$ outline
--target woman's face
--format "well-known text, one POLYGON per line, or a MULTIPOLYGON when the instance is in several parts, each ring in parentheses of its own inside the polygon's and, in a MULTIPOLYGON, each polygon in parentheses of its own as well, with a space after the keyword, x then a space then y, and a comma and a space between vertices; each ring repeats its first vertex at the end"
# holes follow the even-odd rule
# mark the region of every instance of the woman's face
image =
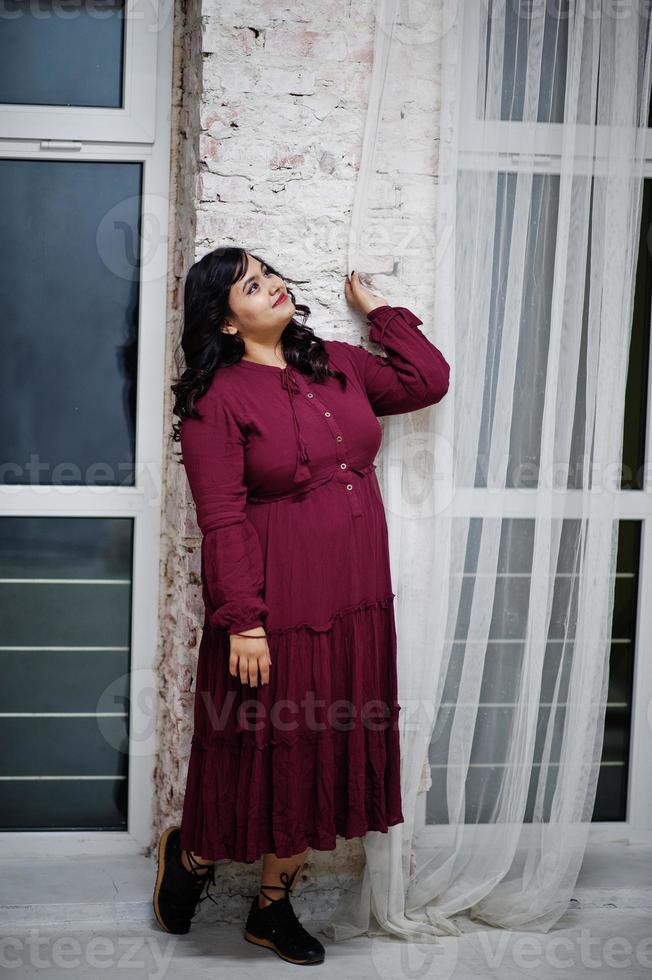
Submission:
POLYGON ((231 286, 229 296, 229 304, 233 315, 225 321, 225 326, 230 327, 229 332, 239 332, 243 337, 258 340, 269 334, 280 335, 295 313, 295 307, 280 276, 272 273, 265 265, 249 254, 247 260, 247 268, 240 280, 231 286))

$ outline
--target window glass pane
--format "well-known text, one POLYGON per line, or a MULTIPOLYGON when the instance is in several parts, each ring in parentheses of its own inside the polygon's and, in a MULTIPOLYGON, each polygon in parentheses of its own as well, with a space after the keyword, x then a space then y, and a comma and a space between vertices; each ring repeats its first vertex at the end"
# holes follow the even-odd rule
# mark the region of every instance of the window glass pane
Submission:
MULTIPOLYGON (((534 69, 530 84, 537 86, 529 95, 529 105, 536 106, 536 119, 532 109, 528 110, 527 122, 560 123, 565 122, 565 99, 570 31, 576 5, 570 0, 556 0, 545 4, 541 50, 539 50, 540 27, 533 31, 534 19, 542 5, 522 0, 488 0, 483 8, 486 12, 485 50, 478 59, 479 84, 476 117, 484 120, 520 122, 524 120, 529 48, 534 69), (490 69, 492 58, 492 34, 495 35, 493 58, 495 65, 490 69), (534 37, 537 42, 537 51, 532 46, 534 37), (500 35, 504 17, 504 33, 500 35)), ((599 18, 589 9, 581 33, 576 33, 583 46, 583 71, 591 71, 595 53, 598 58, 598 74, 601 62, 608 63, 613 55, 601 34, 599 18), (602 51, 594 51, 602 45, 602 51)), ((640 17, 637 90, 639 94, 644 87, 641 81, 645 60, 646 27, 650 16, 649 0, 645 3, 604 5, 595 2, 594 8, 603 7, 602 16, 640 17)), ((587 124, 596 122, 588 116, 596 106, 590 99, 578 111, 577 122, 587 124)), ((581 78, 580 91, 586 86, 581 78)))
MULTIPOLYGON (((522 220, 526 221, 524 273, 519 305, 518 340, 508 462, 505 480, 506 488, 536 489, 540 484, 541 437, 547 374, 555 267, 560 176, 545 174, 526 175, 503 171, 493 174, 464 170, 457 175, 460 198, 472 199, 495 183, 496 211, 484 377, 484 393, 474 487, 487 487, 492 439, 495 435, 496 390, 508 304, 508 282, 513 237, 516 233, 515 202, 519 180, 532 180, 531 204, 522 220)), ((643 489, 652 288, 650 232, 652 225, 652 181, 645 180, 639 254, 625 402, 622 489, 643 489)), ((584 473, 590 448, 586 445, 586 376, 588 340, 589 290, 591 279, 591 210, 589 216, 587 259, 583 273, 584 296, 582 318, 577 324, 566 316, 562 324, 562 351, 576 331, 580 334, 576 374, 572 378, 575 396, 568 474, 565 481, 567 489, 581 489, 591 472, 584 473)), ((460 265, 465 264, 475 231, 473 224, 460 223, 456 240, 460 265)), ((583 192, 582 183, 589 181, 591 196, 602 178, 575 174, 571 194, 579 198, 583 192)), ((559 468, 555 486, 562 490, 563 471, 559 468)), ((569 280, 564 287, 570 292, 574 281, 569 280)))
MULTIPOLYGON (((474 724, 470 765, 465 778, 465 811, 467 823, 492 822, 500 796, 523 667, 535 522, 527 519, 503 519, 495 596, 477 715, 474 724)), ((627 786, 633 678, 633 657, 637 606, 640 521, 620 521, 604 739, 593 821, 624 820, 627 806, 627 786)), ((567 695, 575 649, 574 629, 577 611, 577 580, 573 562, 582 522, 567 518, 562 522, 561 543, 542 676, 532 772, 524 820, 532 821, 538 791, 543 797, 543 819, 548 819, 556 782, 565 722, 567 695), (547 736, 550 740, 550 755, 543 754, 547 736), (549 718, 553 702, 557 707, 554 719, 549 718), (541 768, 544 757, 550 765, 541 768)), ((432 780, 426 803, 426 823, 441 824, 449 821, 446 787, 450 737, 458 704, 465 657, 477 656, 466 641, 472 601, 482 520, 478 518, 471 522, 459 616, 440 709, 429 750, 432 780)))
POLYGON ((652 262, 650 251, 652 240, 652 179, 644 180, 642 210, 631 341, 629 356, 623 437, 623 465, 621 489, 643 490, 644 474, 650 332, 650 314, 652 302, 652 262))
POLYGON ((127 825, 127 798, 133 519, 129 518, 75 518, 5 517, 0 519, 0 614, 4 629, 0 651, 4 682, 0 687, 0 830, 90 829, 125 829, 127 825))
POLYGON ((120 108, 123 104, 124 0, 4 0, 0 44, 0 104, 110 107, 120 108))
POLYGON ((14 421, 3 428, 0 438, 0 483, 13 484, 128 485, 134 483, 134 461, 140 262, 140 219, 142 164, 0 159, 0 208, 3 218, 0 228, 0 305, 3 311, 2 339, 4 355, 0 360, 0 384, 3 416, 14 421))
POLYGON ((634 671, 635 629, 639 588, 639 566, 641 521, 623 519, 619 524, 617 571, 614 599, 614 612, 610 661, 609 686, 605 723, 605 737, 593 819, 597 821, 624 821, 627 817, 627 785, 628 781, 634 671))
MULTIPOLYGON (((539 482, 541 438, 551 319, 559 195, 559 175, 535 174, 531 176, 532 194, 527 221, 525 261, 525 272, 520 300, 520 317, 510 444, 505 486, 509 488, 536 488, 539 482)), ((512 239, 515 234, 515 199, 519 174, 505 171, 493 174, 464 170, 457 177, 460 199, 467 200, 486 191, 490 182, 495 182, 496 208, 486 355, 484 370, 484 396, 474 486, 487 487, 496 402, 496 387, 501 374, 498 370, 509 291, 507 287, 512 239)), ((472 222, 461 222, 456 240, 459 267, 465 267, 469 250, 474 251, 475 228, 472 222)), ((467 300, 462 298, 461 309, 467 300)))
MULTIPOLYGON (((485 80, 482 90, 486 90, 487 85, 501 84, 500 115, 488 113, 484 105, 479 108, 479 118, 498 118, 504 121, 522 121, 525 99, 528 52, 534 4, 520 2, 496 3, 492 0, 488 0, 485 60, 484 64, 485 80), (499 56, 503 72, 498 71, 496 79, 489 76, 489 67, 493 18, 502 17, 504 12, 505 21, 504 40, 499 56)), ((558 0, 553 4, 546 4, 540 72, 537 76, 538 92, 536 101, 537 109, 537 122, 563 122, 568 38, 569 0, 558 0)), ((495 99, 488 102, 497 104, 495 99)))

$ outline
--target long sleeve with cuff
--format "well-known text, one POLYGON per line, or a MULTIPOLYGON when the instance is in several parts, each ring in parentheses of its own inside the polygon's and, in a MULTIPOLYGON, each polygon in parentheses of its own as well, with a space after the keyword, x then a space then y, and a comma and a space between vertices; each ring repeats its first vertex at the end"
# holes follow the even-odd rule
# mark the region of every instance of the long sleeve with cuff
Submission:
POLYGON ((225 628, 230 634, 251 629, 264 624, 269 611, 263 599, 264 577, 261 545, 256 530, 247 518, 245 507, 247 491, 243 478, 245 437, 228 407, 217 398, 202 398, 201 419, 185 418, 181 426, 181 444, 183 460, 196 510, 198 525, 202 534, 202 562, 204 597, 211 624, 225 628))
POLYGON ((361 346, 350 345, 361 373, 366 392, 375 414, 381 416, 411 412, 439 402, 449 389, 450 366, 441 352, 417 327, 424 322, 407 308, 386 305, 372 310, 368 315, 370 340, 381 345, 387 353, 387 357, 371 353, 361 346))

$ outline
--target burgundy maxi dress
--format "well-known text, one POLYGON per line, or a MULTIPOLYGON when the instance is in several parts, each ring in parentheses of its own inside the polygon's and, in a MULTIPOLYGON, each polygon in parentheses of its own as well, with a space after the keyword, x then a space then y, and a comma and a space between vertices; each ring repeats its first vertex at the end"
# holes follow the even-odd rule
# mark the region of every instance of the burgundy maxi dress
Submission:
POLYGON ((192 740, 181 826, 181 846, 207 859, 252 863, 267 851, 286 858, 306 849, 334 850, 337 835, 351 839, 402 822, 395 623, 385 511, 374 465, 383 434, 377 417, 410 412, 440 401, 449 389, 449 364, 418 327, 423 322, 405 307, 382 306, 369 313, 369 339, 383 345, 387 358, 343 341, 325 340, 330 366, 347 375, 346 392, 335 377, 317 383, 297 370, 244 361, 218 369, 208 391, 195 404, 203 419, 184 419, 181 429, 181 450, 202 536, 201 573, 206 616, 198 655, 192 740), (265 626, 272 661, 269 685, 250 686, 229 673, 229 633, 265 626))

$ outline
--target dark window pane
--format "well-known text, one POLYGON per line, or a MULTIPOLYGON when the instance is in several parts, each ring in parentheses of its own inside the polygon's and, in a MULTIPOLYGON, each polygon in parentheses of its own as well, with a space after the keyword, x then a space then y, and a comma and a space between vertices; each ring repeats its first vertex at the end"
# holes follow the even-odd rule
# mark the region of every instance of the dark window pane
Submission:
POLYGON ((0 760, 0 776, 30 776, 36 777, 49 776, 117 777, 125 772, 128 758, 128 729, 126 716, 108 718, 31 716, 24 718, 0 718, 3 734, 2 743, 10 749, 3 751, 0 760))
POLYGON ((129 694, 129 650, 115 646, 111 649, 93 649, 82 647, 44 652, 28 648, 23 650, 9 649, 0 653, 4 670, 3 683, 0 687, 0 712, 94 712, 100 700, 106 699, 106 692, 110 687, 111 697, 116 703, 126 704, 129 694))
POLYGON ((593 820, 608 821, 625 821, 626 815, 627 776, 628 767, 618 764, 601 766, 597 787, 593 820))
POLYGON ((75 518, 5 517, 0 519, 0 615, 3 626, 0 659, 4 680, 0 694, 0 829, 113 829, 126 827, 127 795, 133 523, 132 518, 75 518))
POLYGON ((130 579, 132 558, 132 519, 59 517, 5 517, 0 518, 0 579, 38 577, 88 579, 130 579))
MULTIPOLYGON (((129 581, 125 585, 73 584, 47 581, 40 583, 9 582, 0 584, 0 606, 3 624, 2 636, 5 645, 58 645, 80 647, 87 645, 102 645, 124 647, 128 642, 129 581)), ((65 572, 62 568, 59 575, 63 576, 65 572)))
POLYGON ((66 0, 55 3, 50 0, 4 0, 0 44, 0 104, 45 105, 121 108, 123 104, 124 0, 66 0))
POLYGON ((625 820, 627 811, 627 789, 631 733, 636 615, 638 602, 641 522, 637 520, 621 520, 619 524, 618 551, 614 600, 614 611, 610 660, 608 705, 605 720, 605 734, 593 821, 625 820))
POLYGON ((3 218, 0 230, 0 306, 3 312, 2 340, 4 355, 0 360, 0 382, 3 416, 13 420, 0 435, 1 482, 5 484, 130 485, 134 483, 134 457, 140 263, 140 219, 142 163, 33 161, 0 159, 0 207, 3 218))
POLYGON ((643 490, 644 472, 650 333, 650 315, 652 296, 652 181, 648 178, 643 183, 643 196, 631 339, 628 368, 623 435, 623 466, 621 489, 643 490))
POLYGON ((61 779, 56 781, 31 778, 17 781, 0 781, 0 809, 3 831, 87 830, 102 831, 127 831, 127 780, 126 776, 97 779, 61 779))

